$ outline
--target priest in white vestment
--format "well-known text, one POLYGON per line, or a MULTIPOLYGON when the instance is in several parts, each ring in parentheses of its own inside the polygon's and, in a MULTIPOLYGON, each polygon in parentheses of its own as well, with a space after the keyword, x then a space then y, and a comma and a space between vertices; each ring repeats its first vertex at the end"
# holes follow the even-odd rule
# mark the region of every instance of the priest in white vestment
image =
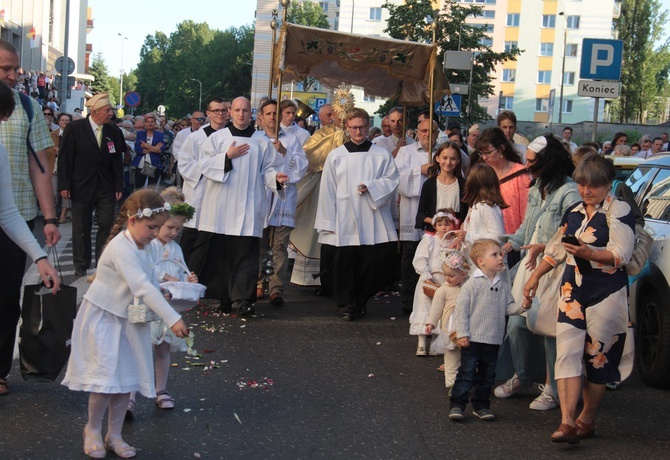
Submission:
POLYGON ((399 174, 399 182, 398 193, 400 197, 399 210, 399 238, 401 242, 400 278, 402 287, 400 293, 404 311, 410 313, 412 309, 415 288, 419 278, 413 265, 414 256, 423 232, 416 228, 416 218, 422 186, 428 175, 428 168, 436 147, 435 140, 440 132, 437 122, 433 120, 432 144, 429 139, 430 119, 423 119, 418 126, 418 142, 401 147, 395 159, 399 174))
POLYGON ((198 225, 198 240, 209 237, 209 247, 206 260, 198 276, 201 283, 207 285, 207 297, 221 299, 221 310, 228 313, 234 304, 241 316, 254 316, 255 312, 252 306, 256 299, 256 284, 259 260, 259 244, 269 206, 265 193, 266 187, 279 196, 284 197, 283 185, 289 177, 282 172, 283 161, 272 144, 265 140, 252 138, 255 131, 251 121, 251 105, 248 99, 239 96, 232 103, 232 124, 212 134, 203 144, 199 161, 203 179, 200 184, 202 200, 198 225))
POLYGON ((350 136, 350 141, 332 151, 328 156, 324 166, 315 223, 321 245, 333 248, 327 280, 321 272, 322 285, 329 285, 341 319, 350 321, 365 314, 367 301, 378 289, 383 281, 380 277, 385 271, 389 253, 397 239, 397 234, 391 213, 391 208, 398 184, 398 172, 392 157, 384 150, 372 144, 367 138, 369 127, 369 116, 363 109, 354 109, 346 114, 346 128, 350 136))

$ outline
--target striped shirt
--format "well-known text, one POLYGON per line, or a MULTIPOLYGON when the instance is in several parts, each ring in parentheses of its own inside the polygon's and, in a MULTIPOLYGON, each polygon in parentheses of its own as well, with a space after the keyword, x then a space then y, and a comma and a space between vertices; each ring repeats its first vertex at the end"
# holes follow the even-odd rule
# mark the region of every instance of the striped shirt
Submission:
MULTIPOLYGON (((22 217, 27 221, 34 219, 37 215, 38 209, 35 194, 29 172, 29 154, 27 144, 28 116, 22 104, 18 92, 14 90, 14 97, 16 105, 14 112, 7 121, 0 124, 0 141, 6 148, 9 157, 11 176, 11 185, 15 202, 22 217)), ((54 145, 41 108, 37 102, 31 98, 34 116, 31 124, 30 141, 34 151, 38 152, 54 145)), ((43 165, 47 174, 52 175, 45 161, 43 165)))
POLYGON ((458 338, 469 337, 470 342, 501 345, 505 334, 505 316, 518 314, 523 311, 521 305, 515 305, 510 286, 496 274, 492 282, 480 269, 476 269, 472 277, 463 284, 457 300, 454 315, 456 330, 458 338))

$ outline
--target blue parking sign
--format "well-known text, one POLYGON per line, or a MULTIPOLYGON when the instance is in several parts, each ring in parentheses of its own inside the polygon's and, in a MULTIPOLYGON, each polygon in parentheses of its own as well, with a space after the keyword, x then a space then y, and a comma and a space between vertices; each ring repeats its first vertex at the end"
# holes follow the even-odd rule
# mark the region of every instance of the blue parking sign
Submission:
POLYGON ((580 79, 602 80, 619 81, 621 77, 621 68, 623 49, 623 43, 621 40, 603 39, 596 39, 584 38, 582 46, 582 53, 580 71, 580 79))

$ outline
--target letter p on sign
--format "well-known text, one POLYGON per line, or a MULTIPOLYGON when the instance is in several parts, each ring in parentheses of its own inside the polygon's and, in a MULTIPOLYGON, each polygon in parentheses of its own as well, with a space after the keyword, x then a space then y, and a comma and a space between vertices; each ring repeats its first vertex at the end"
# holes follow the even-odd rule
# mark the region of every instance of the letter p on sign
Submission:
POLYGON ((623 48, 623 44, 621 40, 601 39, 587 39, 583 39, 580 73, 580 78, 585 79, 600 80, 619 81, 621 74, 621 65, 623 48))

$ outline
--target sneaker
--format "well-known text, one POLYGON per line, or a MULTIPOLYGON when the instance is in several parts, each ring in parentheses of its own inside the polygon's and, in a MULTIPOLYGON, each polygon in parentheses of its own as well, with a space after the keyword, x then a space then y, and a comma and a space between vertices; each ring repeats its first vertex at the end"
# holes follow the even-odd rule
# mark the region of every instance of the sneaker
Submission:
POLYGON ((449 419, 456 421, 460 421, 464 419, 463 412, 464 411, 460 408, 458 407, 454 407, 450 409, 449 416, 448 414, 449 419))
POLYGON ((539 385, 539 389, 543 392, 529 405, 530 409, 542 411, 549 410, 556 408, 558 404, 555 398, 552 394, 551 386, 547 385, 539 385))
POLYGON ((426 348, 423 346, 418 346, 416 352, 416 356, 426 356, 426 348))
POLYGON ((519 390, 523 386, 516 374, 513 377, 501 385, 495 388, 494 392, 495 396, 502 399, 507 398, 511 396, 519 390))
POLYGON ((482 408, 477 410, 473 410, 473 415, 474 415, 480 419, 486 421, 491 421, 495 420, 495 416, 489 409, 485 408, 482 408))

